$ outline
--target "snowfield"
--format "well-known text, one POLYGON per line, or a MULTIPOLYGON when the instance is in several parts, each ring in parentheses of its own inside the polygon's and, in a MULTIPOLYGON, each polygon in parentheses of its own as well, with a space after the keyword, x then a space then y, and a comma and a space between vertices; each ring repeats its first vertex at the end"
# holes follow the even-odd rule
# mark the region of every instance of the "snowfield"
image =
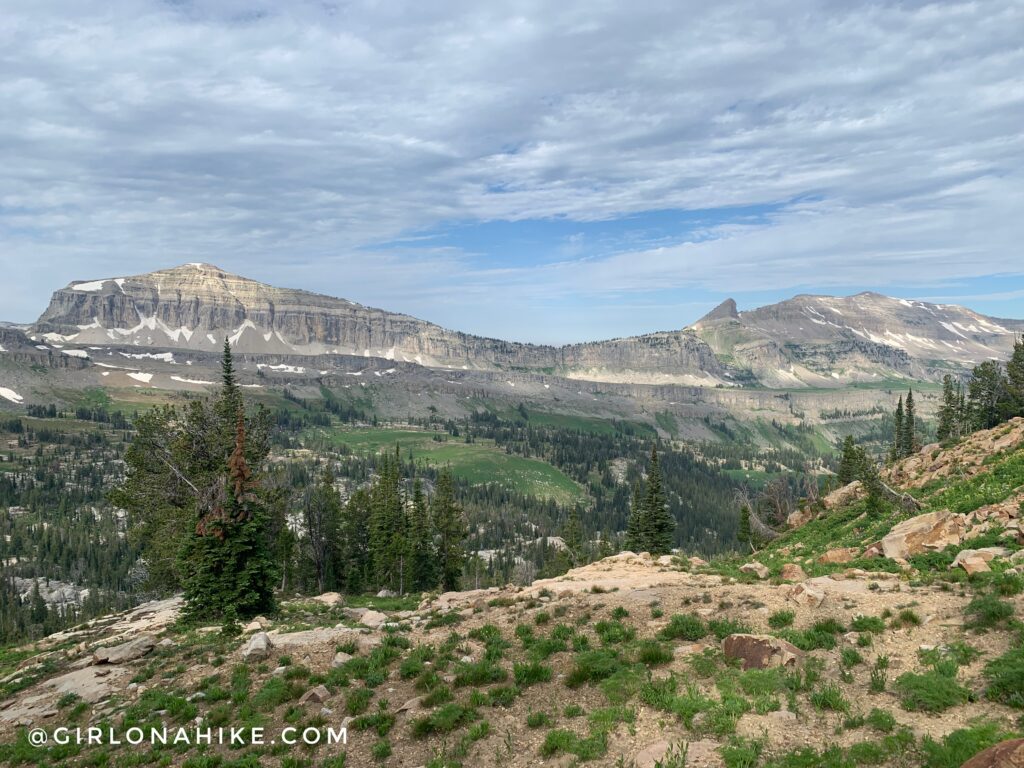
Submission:
POLYGON ((22 403, 24 398, 19 394, 13 390, 5 387, 0 386, 0 396, 10 401, 18 404, 22 403))
POLYGON ((153 377, 153 374, 149 373, 135 372, 131 372, 126 375, 131 378, 138 381, 145 383, 149 383, 153 377))

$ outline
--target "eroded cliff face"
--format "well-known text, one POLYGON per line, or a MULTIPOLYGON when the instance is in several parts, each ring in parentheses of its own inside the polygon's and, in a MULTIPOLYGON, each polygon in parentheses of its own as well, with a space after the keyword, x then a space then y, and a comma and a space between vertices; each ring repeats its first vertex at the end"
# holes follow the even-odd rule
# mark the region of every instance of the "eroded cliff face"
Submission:
POLYGON ((870 293, 847 297, 803 296, 743 313, 730 298, 688 329, 558 347, 518 343, 463 334, 414 318, 306 291, 273 287, 232 274, 208 264, 190 264, 142 275, 74 283, 58 291, 32 331, 35 341, 58 345, 124 345, 216 351, 227 337, 239 353, 274 355, 353 355, 448 369, 537 372, 572 379, 611 383, 716 387, 755 384, 772 388, 836 387, 855 382, 882 382, 898 378, 939 380, 945 372, 967 370, 981 360, 1008 357, 1016 334, 1024 331, 1024 321, 997 320, 961 307, 901 300, 870 293))
POLYGON ((261 354, 337 354, 360 355, 436 367, 485 370, 526 369, 600 381, 648 381, 652 383, 717 384, 728 380, 712 350, 691 332, 680 331, 561 347, 517 343, 462 334, 409 316, 366 307, 350 301, 298 290, 277 288, 231 274, 208 264, 191 264, 138 276, 73 283, 57 292, 33 329, 39 340, 57 344, 95 345, 112 344, 167 348, 217 349, 227 337, 238 352, 261 354))
POLYGON ((893 378, 940 379, 945 373, 966 370, 985 359, 1004 359, 1010 354, 1015 336, 1024 330, 1024 321, 989 318, 963 307, 897 299, 874 293, 863 293, 847 297, 811 296, 805 295, 750 311, 738 312, 730 299, 690 327, 724 361, 751 372, 762 383, 769 386, 826 386, 838 383, 879 381, 893 378))

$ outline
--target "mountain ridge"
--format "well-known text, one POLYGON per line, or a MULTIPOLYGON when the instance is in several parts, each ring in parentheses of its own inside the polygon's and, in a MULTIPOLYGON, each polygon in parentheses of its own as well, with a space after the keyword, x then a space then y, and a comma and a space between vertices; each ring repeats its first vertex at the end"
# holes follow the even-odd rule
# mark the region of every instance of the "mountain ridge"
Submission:
POLYGON ((740 311, 731 297, 694 323, 680 329, 557 346, 504 340, 465 333, 408 315, 302 289, 280 288, 236 275, 210 264, 191 263, 139 275, 73 282, 54 293, 46 310, 28 330, 32 340, 54 344, 117 345, 213 351, 228 337, 238 352, 273 355, 352 355, 411 363, 427 367, 484 371, 523 370, 597 382, 699 386, 827 387, 892 378, 936 381, 946 372, 962 372, 984 359, 1006 357, 1024 321, 991 318, 963 307, 905 300, 867 291, 845 297, 803 294, 771 305, 740 311))

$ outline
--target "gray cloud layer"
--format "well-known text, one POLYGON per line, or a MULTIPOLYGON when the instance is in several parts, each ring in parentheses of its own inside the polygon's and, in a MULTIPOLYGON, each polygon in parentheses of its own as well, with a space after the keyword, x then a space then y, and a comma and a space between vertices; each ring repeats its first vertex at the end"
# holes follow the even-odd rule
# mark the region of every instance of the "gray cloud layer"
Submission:
POLYGON ((550 310, 555 302, 588 299, 614 308, 627 293, 694 286, 722 293, 813 284, 838 290, 886 281, 909 284, 1024 270, 1021 257, 1024 137, 1024 2, 1008 0, 981 3, 691 2, 286 3, 8 0, 0 16, 0 258, 5 276, 0 317, 34 318, 54 284, 202 259, 280 284, 297 285, 416 313, 472 330, 546 340, 640 330, 611 323, 658 324, 676 310, 550 310), (657 209, 769 204, 791 201, 764 224, 715 226, 690 243, 549 265, 497 269, 451 250, 369 251, 366 247, 445 220, 520 220, 556 216, 585 221, 657 209), (524 320, 522 306, 550 309, 524 320))

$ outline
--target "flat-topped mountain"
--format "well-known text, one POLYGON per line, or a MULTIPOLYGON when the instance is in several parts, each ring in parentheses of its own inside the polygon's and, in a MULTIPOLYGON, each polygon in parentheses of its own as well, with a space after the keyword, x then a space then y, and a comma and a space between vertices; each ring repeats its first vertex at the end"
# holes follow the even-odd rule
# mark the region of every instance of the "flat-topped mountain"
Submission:
POLYGON ((64 345, 127 345, 168 349, 216 350, 227 337, 239 353, 275 355, 357 355, 434 367, 485 371, 518 370, 602 382, 709 386, 755 384, 771 387, 835 386, 851 382, 903 378, 936 380, 946 372, 964 370, 985 359, 1007 357, 1016 334, 1024 331, 1024 321, 992 319, 962 307, 901 300, 864 292, 852 297, 802 296, 742 313, 731 298, 687 329, 557 347, 491 339, 454 331, 413 317, 303 290, 275 287, 229 273, 213 265, 194 263, 141 275, 77 282, 55 292, 49 306, 30 331, 35 341, 64 345))
POLYGON ((141 275, 73 283, 55 292, 49 306, 32 329, 39 339, 61 344, 118 345, 209 350, 220 348, 226 336, 236 350, 246 353, 305 355, 338 354, 382 358, 427 366, 476 370, 525 369, 590 380, 713 385, 729 380, 709 347, 690 331, 674 331, 631 338, 556 347, 490 339, 457 332, 406 315, 368 307, 346 300, 301 290, 278 288, 235 275, 211 265, 195 263, 141 275))

